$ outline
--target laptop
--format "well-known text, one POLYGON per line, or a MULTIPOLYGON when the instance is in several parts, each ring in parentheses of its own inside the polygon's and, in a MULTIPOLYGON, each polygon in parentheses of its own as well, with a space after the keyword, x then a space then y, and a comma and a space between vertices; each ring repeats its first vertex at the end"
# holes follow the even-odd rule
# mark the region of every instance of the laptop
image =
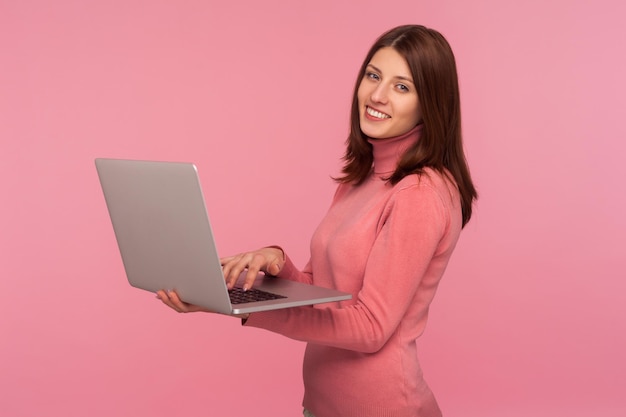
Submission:
POLYGON ((163 289, 176 291, 183 301, 202 306, 215 312, 226 314, 242 314, 284 308, 332 302, 351 299, 351 294, 331 289, 291 281, 259 274, 252 288, 245 292, 227 289, 206 208, 196 166, 190 163, 146 161, 98 158, 95 163, 128 281, 134 287, 153 292, 163 289))

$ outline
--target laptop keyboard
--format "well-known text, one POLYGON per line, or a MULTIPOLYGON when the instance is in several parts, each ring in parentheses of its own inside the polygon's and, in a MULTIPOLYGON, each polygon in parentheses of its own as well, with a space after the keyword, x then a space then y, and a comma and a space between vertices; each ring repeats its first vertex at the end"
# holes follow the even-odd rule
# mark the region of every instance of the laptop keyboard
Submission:
POLYGON ((274 300, 276 299, 287 298, 284 296, 267 292, 253 288, 245 291, 240 287, 235 287, 229 290, 229 294, 231 302, 231 304, 239 304, 260 301, 274 300))

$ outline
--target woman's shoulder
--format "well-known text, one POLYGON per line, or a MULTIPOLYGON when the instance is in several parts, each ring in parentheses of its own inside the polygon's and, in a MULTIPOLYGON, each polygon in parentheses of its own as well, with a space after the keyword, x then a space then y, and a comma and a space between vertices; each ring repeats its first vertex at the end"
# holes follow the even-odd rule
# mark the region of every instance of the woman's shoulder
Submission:
POLYGON ((429 187, 438 190, 444 190, 447 192, 451 190, 458 192, 457 186, 451 174, 446 169, 442 172, 426 166, 421 173, 411 174, 406 176, 395 185, 395 188, 401 189, 415 187, 429 187))
POLYGON ((458 188, 451 174, 447 171, 441 172, 427 166, 421 173, 408 175, 393 186, 394 193, 431 194, 437 195, 445 205, 456 205, 460 200, 458 188))

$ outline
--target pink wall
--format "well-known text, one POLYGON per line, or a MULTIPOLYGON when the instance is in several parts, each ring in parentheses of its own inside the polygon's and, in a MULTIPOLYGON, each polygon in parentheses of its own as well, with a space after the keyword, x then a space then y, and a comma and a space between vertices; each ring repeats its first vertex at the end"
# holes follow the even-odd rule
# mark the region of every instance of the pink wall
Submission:
POLYGON ((275 242, 285 246, 299 265, 306 261, 309 236, 329 203, 346 132, 349 100, 358 65, 375 36, 393 25, 415 21, 440 29, 456 50, 460 73, 468 157, 481 194, 475 217, 464 233, 434 305, 430 325, 420 344, 422 364, 447 416, 623 416, 626 412, 625 259, 626 205, 624 152, 626 102, 625 7, 618 1, 433 1, 320 1, 301 4, 285 0, 234 2, 116 0, 108 2, 8 0, 0 1, 0 274, 4 295, 0 315, 0 411, 5 416, 81 416, 252 415, 299 416, 301 344, 266 332, 240 328, 236 320, 225 317, 173 314, 145 293, 127 286, 92 160, 100 156, 196 161, 207 193, 217 197, 208 202, 221 252, 227 254, 275 242), (256 384, 241 385, 232 370, 248 371, 256 384))

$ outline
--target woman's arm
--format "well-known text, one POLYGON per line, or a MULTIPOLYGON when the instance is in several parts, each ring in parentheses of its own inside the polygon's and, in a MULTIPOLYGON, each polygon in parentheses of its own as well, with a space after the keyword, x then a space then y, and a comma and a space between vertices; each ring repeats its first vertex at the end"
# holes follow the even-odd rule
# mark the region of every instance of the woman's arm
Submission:
POLYGON ((337 307, 304 307, 251 314, 245 325, 263 328, 298 340, 364 352, 374 352, 380 349, 397 329, 399 324, 410 311, 414 325, 422 325, 430 302, 456 242, 459 231, 455 230, 449 233, 450 208, 443 204, 441 196, 432 187, 416 185, 397 193, 383 225, 371 249, 361 287, 356 295, 354 304, 337 307))

